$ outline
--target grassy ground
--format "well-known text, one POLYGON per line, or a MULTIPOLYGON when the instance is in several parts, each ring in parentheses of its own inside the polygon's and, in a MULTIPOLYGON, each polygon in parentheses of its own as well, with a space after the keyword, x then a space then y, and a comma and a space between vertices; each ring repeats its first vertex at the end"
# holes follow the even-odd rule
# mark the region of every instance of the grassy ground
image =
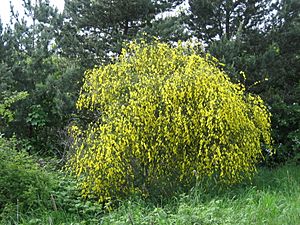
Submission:
MULTIPOLYGON (((282 225, 300 225, 300 165, 289 165, 271 170, 261 168, 251 183, 239 185, 227 190, 219 191, 214 190, 210 191, 204 191, 200 188, 196 188, 188 194, 178 196, 169 200, 167 204, 159 206, 139 200, 133 200, 124 202, 117 210, 93 218, 90 216, 80 215, 76 212, 52 211, 36 211, 30 215, 19 215, 18 224, 47 224, 51 225, 68 224, 120 224, 139 225, 145 224, 149 225, 160 224, 185 224, 183 225, 196 224, 202 225, 209 224, 227 224, 231 225, 235 224, 282 225)), ((17 224, 16 221, 10 224, 17 224)))
POLYGON ((199 190, 195 190, 188 195, 183 195, 178 198, 174 198, 173 202, 164 207, 148 207, 142 202, 127 202, 120 208, 114 212, 104 216, 101 221, 101 224, 182 224, 186 225, 191 224, 247 224, 290 225, 300 225, 300 166, 287 166, 274 170, 261 169, 250 185, 241 185, 225 191, 209 193, 204 194, 199 190))

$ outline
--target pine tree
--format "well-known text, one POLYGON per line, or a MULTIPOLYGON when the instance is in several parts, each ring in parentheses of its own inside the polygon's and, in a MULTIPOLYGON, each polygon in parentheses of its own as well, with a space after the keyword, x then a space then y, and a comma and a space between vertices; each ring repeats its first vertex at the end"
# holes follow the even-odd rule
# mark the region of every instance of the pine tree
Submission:
POLYGON ((230 0, 214 0, 210 1, 204 0, 189 0, 191 13, 189 22, 191 27, 195 32, 195 35, 207 43, 209 43, 217 39, 222 39, 224 38, 228 40, 235 36, 239 29, 245 33, 250 34, 254 30, 260 29, 262 26, 266 25, 266 16, 269 14, 270 0, 242 0, 238 1, 230 0))
POLYGON ((11 93, 26 91, 29 95, 24 101, 18 102, 15 106, 15 119, 5 131, 6 135, 16 134, 18 138, 26 140, 28 146, 32 149, 38 150, 44 154, 50 154, 57 153, 61 150, 59 132, 65 127, 70 116, 74 109, 74 103, 79 91, 79 82, 83 73, 82 68, 73 62, 59 56, 60 49, 56 42, 59 24, 63 21, 61 16, 56 9, 49 5, 49 0, 38 0, 34 4, 28 0, 24 0, 23 3, 26 18, 21 18, 16 15, 12 8, 12 24, 5 29, 2 36, 3 40, 5 53, 2 58, 1 77, 1 83, 0 88, 5 89, 11 93))
POLYGON ((65 9, 64 14, 65 18, 65 22, 62 28, 60 43, 63 50, 63 54, 72 58, 79 59, 82 64, 86 67, 92 67, 97 64, 102 64, 109 61, 111 55, 119 54, 121 50, 123 42, 134 39, 139 31, 146 27, 151 27, 156 15, 178 5, 182 0, 171 1, 169 0, 162 1, 144 0, 119 0, 115 1, 107 0, 67 0, 65 3, 65 9))

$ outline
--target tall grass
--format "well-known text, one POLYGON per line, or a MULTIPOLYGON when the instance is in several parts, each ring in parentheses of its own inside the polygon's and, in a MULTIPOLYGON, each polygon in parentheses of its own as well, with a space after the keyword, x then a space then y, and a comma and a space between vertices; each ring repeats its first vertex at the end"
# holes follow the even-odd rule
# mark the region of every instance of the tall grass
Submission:
MULTIPOLYGON (((179 195, 160 204, 137 199, 133 199, 122 202, 119 208, 108 213, 102 213, 92 216, 61 208, 59 211, 42 209, 33 211, 20 215, 18 223, 9 219, 5 220, 5 224, 12 224, 75 225, 90 224, 119 225, 123 224, 136 225, 168 224, 201 225, 215 224, 224 225, 238 224, 277 225, 300 225, 300 165, 287 165, 273 170, 263 168, 259 169, 259 173, 255 176, 251 183, 245 183, 226 189, 221 189, 213 188, 208 190, 200 186, 195 188, 188 193, 179 195)), ((70 207, 73 207, 70 202, 70 207)))
POLYGON ((218 190, 208 191, 200 187, 196 188, 188 194, 179 196, 170 201, 166 206, 156 207, 152 205, 148 205, 142 201, 125 202, 118 210, 102 217, 99 224, 182 224, 186 225, 191 224, 245 224, 290 225, 300 225, 300 166, 291 165, 272 170, 266 169, 260 169, 259 172, 252 182, 248 184, 245 183, 227 190, 218 190))

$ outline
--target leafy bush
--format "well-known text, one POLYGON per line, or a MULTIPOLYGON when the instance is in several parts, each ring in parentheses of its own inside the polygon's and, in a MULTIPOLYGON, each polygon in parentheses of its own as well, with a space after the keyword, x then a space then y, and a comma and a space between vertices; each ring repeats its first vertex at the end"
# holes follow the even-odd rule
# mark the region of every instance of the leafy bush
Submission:
POLYGON ((8 140, 0 136, 0 217, 1 217, 7 214, 13 213, 13 215, 24 212, 51 204, 50 199, 51 187, 52 189, 54 183, 51 176, 40 168, 33 158, 24 151, 16 151, 17 140, 13 139, 8 140))
POLYGON ((60 174, 58 177, 59 182, 52 193, 53 195, 53 199, 55 202, 55 206, 57 210, 75 214, 87 218, 98 218, 102 211, 102 205, 97 203, 97 201, 85 200, 82 198, 80 190, 76 180, 72 177, 65 174, 60 174))
POLYGON ((184 45, 180 43, 176 48, 157 41, 150 45, 141 41, 141 44, 133 43, 128 45, 114 64, 96 68, 86 72, 84 83, 80 97, 77 103, 77 108, 92 115, 91 122, 83 126, 76 124, 72 126, 71 131, 74 136, 74 144, 76 151, 69 161, 69 166, 80 179, 84 196, 96 196, 102 202, 136 193, 160 195, 169 194, 181 186, 190 187, 196 179, 212 178, 222 183, 231 184, 251 176, 256 170, 255 166, 262 156, 261 147, 263 141, 266 146, 270 145, 270 115, 260 97, 245 93, 244 85, 231 83, 227 75, 219 69, 217 60, 208 55, 202 57, 196 54, 191 45, 184 45))
POLYGON ((0 130, 1 132, 6 125, 14 119, 14 112, 10 109, 14 103, 21 100, 26 98, 28 94, 26 93, 28 92, 14 92, 10 93, 6 92, 1 92, 0 95, 0 130))
POLYGON ((283 164, 290 160, 297 160, 300 154, 300 106, 298 103, 288 104, 281 100, 282 101, 273 102, 271 110, 273 113, 273 118, 272 123, 274 140, 276 140, 275 144, 276 148, 276 154, 273 154, 266 162, 268 166, 275 166, 279 164, 283 164))

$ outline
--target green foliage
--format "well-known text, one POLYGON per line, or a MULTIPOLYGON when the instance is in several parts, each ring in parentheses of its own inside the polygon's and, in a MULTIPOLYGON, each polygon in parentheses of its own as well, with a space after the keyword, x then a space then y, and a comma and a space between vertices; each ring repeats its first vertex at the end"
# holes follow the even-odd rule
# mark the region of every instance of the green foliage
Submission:
POLYGON ((298 194, 300 190, 299 166, 285 166, 274 170, 260 169, 258 173, 250 184, 249 183, 233 187, 229 189, 220 191, 205 190, 200 188, 195 189, 189 193, 177 197, 170 200, 169 204, 156 206, 140 200, 127 200, 115 211, 103 216, 100 221, 100 224, 108 225, 112 224, 116 225, 127 224, 141 224, 145 225, 152 224, 160 224, 164 225, 173 224, 179 225, 192 224, 210 225, 215 224, 225 225, 229 224, 238 225, 244 225, 253 224, 258 225, 262 224, 283 225, 298 224, 300 220, 299 208, 300 200, 298 194))
POLYGON ((68 224, 75 221, 81 221, 83 225, 85 220, 90 222, 87 224, 93 224, 102 212, 102 206, 95 201, 84 201, 80 194, 80 190, 75 180, 70 177, 56 171, 52 167, 49 162, 42 159, 36 159, 23 150, 17 151, 19 144, 15 139, 6 139, 1 136, 0 141, 0 224, 45 224, 51 221, 55 224, 61 224, 65 222, 68 224))
POLYGON ((60 174, 58 177, 58 184, 55 188, 52 193, 55 200, 55 203, 57 207, 57 210, 66 212, 71 214, 75 214, 82 217, 91 218, 98 218, 102 212, 102 205, 97 203, 97 201, 89 200, 84 200, 81 195, 81 191, 76 179, 73 178, 64 174, 60 174))
POLYGON ((273 40, 278 46, 279 53, 273 65, 271 85, 267 93, 274 116, 273 125, 275 132, 275 138, 278 149, 274 162, 281 163, 300 154, 299 140, 300 114, 299 108, 300 90, 300 46, 296 44, 300 41, 300 1, 288 0, 290 1, 279 1, 278 10, 278 17, 276 23, 276 29, 270 35, 273 40))
POLYGON ((267 164, 273 166, 279 163, 284 163, 289 159, 299 153, 298 141, 299 117, 299 110, 298 108, 300 96, 299 87, 300 79, 299 75, 300 71, 299 62, 300 48, 297 44, 300 40, 300 32, 299 28, 300 16, 300 8, 299 1, 290 0, 292 1, 278 1, 272 3, 272 7, 273 13, 268 16, 273 21, 270 23, 264 18, 266 29, 257 28, 249 32, 241 26, 231 39, 214 40, 208 47, 208 51, 226 65, 223 69, 236 81, 241 81, 246 85, 246 90, 258 94, 264 99, 272 114, 272 126, 274 143, 277 149, 275 154, 271 156, 267 154, 267 164), (246 75, 246 79, 240 75, 239 71, 244 71, 246 75))
POLYGON ((190 35, 189 36, 187 26, 185 23, 184 17, 181 15, 177 16, 175 16, 171 17, 161 18, 152 22, 151 26, 147 26, 143 28, 139 31, 138 35, 141 35, 143 38, 145 33, 150 37, 154 37, 152 36, 159 37, 160 41, 169 42, 184 41, 188 39, 190 35))
POLYGON ((205 0, 189 0, 190 8, 191 11, 189 23, 192 30, 196 36, 207 43, 211 43, 215 40, 222 39, 230 39, 234 37, 239 29, 251 36, 251 33, 268 26, 268 15, 270 11, 270 0, 262 0, 256 1, 242 0, 238 1, 228 0, 213 0, 209 1, 205 0))
POLYGON ((0 66, 1 76, 0 93, 7 93, 8 96, 16 92, 26 92, 29 94, 26 99, 15 104, 14 107, 15 120, 8 126, 1 130, 7 136, 15 135, 26 143, 26 149, 45 155, 53 155, 63 157, 64 153, 64 129, 70 119, 70 116, 75 109, 75 102, 79 93, 80 82, 83 71, 80 65, 63 57, 58 56, 59 47, 56 43, 56 38, 59 26, 62 22, 62 15, 55 9, 50 6, 48 0, 38 0, 35 5, 31 1, 23 0, 26 19, 22 19, 17 17, 12 9, 12 22, 11 26, 7 27, 1 35, 0 46, 3 42, 3 53, 1 53, 0 66))
MULTIPOLYGON (((84 225, 105 224, 111 225, 132 224, 193 224, 197 223, 202 224, 210 224, 214 223, 225 224, 265 224, 284 225, 297 224, 300 219, 299 209, 300 201, 299 195, 300 187, 299 166, 293 165, 289 165, 272 170, 260 168, 251 183, 247 182, 224 190, 208 189, 204 189, 200 187, 194 188, 191 192, 174 197, 168 200, 168 204, 158 204, 156 205, 151 202, 135 198, 122 201, 119 208, 113 211, 103 214, 99 217, 91 217, 75 213, 71 213, 58 206, 59 210, 47 209, 40 209, 30 213, 20 214, 18 222, 12 218, 8 217, 1 219, 1 224, 9 225, 22 224, 26 225, 55 224, 67 225, 72 224, 84 225)), ((62 190, 74 190, 74 187, 66 176, 62 180, 62 190)), ((62 195, 62 198, 69 199, 73 191, 67 191, 69 196, 62 195)), ((65 205, 67 207, 74 207, 74 203, 65 205)), ((16 211, 16 206, 10 209, 16 211)), ((56 201, 59 202, 56 196, 56 201)))
POLYGON ((196 179, 201 180, 210 177, 223 183, 234 183, 251 176, 255 171, 255 165, 261 158, 261 142, 270 145, 270 116, 261 99, 251 94, 245 94, 243 85, 231 83, 226 74, 217 68, 218 61, 208 55, 203 57, 195 54, 192 45, 185 47, 181 43, 173 48, 166 44, 155 42, 148 46, 142 40, 140 44, 129 44, 127 50, 123 50, 122 55, 112 64, 86 71, 83 88, 77 104, 79 110, 92 112, 96 115, 90 123, 84 127, 77 125, 72 126, 71 131, 74 135, 76 152, 70 159, 69 166, 78 177, 82 187, 84 196, 95 197, 104 202, 125 196, 132 193, 141 193, 146 196, 170 194, 181 186, 192 186, 196 179))
POLYGON ((15 139, 6 139, 1 136, 0 139, 0 212, 1 218, 8 216, 12 216, 15 220, 18 213, 23 213, 39 207, 43 207, 50 203, 50 192, 54 183, 51 176, 46 171, 42 170, 32 157, 28 155, 25 151, 17 151, 16 147, 17 143, 15 139))
MULTIPOLYGON (((119 0, 114 1, 96 0, 88 0, 84 1, 78 0, 66 0, 65 3, 64 15, 67 20, 60 28, 62 32, 59 39, 59 43, 62 48, 62 54, 67 57, 78 60, 86 68, 91 68, 95 65, 100 65, 109 62, 111 54, 120 54, 123 42, 135 39, 137 33, 145 28, 147 30, 152 27, 155 20, 155 16, 171 9, 184 1, 180 0, 165 0, 161 1, 145 0, 131 0, 127 1, 119 0)), ((156 23, 154 26, 159 29, 161 29, 156 23)), ((161 30, 161 34, 165 31, 161 30)), ((150 32, 153 34, 157 32, 150 32)))
POLYGON ((16 102, 26 98, 28 96, 27 92, 22 92, 16 93, 18 92, 11 93, 8 97, 8 94, 4 92, 5 93, 1 93, 0 98, 0 128, 4 126, 6 122, 7 123, 13 121, 14 117, 14 114, 10 108, 16 102))
POLYGON ((260 94, 265 91, 266 85, 269 85, 268 79, 270 79, 271 73, 275 69, 271 69, 273 65, 275 59, 278 55, 275 44, 268 46, 268 42, 265 41, 262 35, 256 35, 252 34, 252 40, 245 40, 242 33, 237 33, 236 39, 234 40, 221 39, 210 44, 208 48, 208 52, 221 61, 225 65, 224 69, 230 77, 234 82, 242 82, 245 86, 248 91, 254 92, 260 94), (241 70, 245 73, 240 73, 241 70))
POLYGON ((299 156, 300 150, 300 108, 299 103, 294 103, 290 105, 286 103, 282 100, 280 96, 276 96, 275 100, 272 105, 272 109, 274 117, 273 118, 273 126, 276 126, 273 130, 273 134, 275 141, 276 139, 277 150, 275 155, 269 158, 266 165, 273 166, 277 164, 282 164, 291 159, 292 158, 299 156))
POLYGON ((0 224, 45 224, 49 223, 60 224, 66 223, 67 225, 77 220, 81 224, 95 224, 99 216, 102 212, 102 206, 95 201, 84 201, 80 195, 80 191, 75 180, 63 174, 53 171, 48 168, 47 162, 41 159, 37 160, 29 155, 24 151, 17 151, 16 148, 17 143, 15 139, 8 140, 0 137, 0 189, 0 224))

